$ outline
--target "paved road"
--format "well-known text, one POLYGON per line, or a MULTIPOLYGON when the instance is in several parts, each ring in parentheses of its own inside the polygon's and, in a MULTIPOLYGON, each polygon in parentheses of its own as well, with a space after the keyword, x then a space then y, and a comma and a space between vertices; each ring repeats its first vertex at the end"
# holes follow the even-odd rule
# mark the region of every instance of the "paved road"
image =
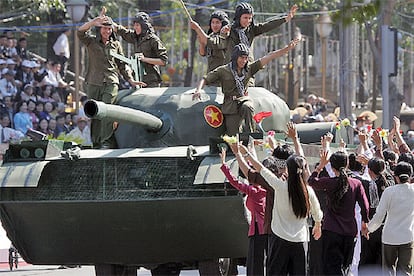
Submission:
MULTIPOLYGON (((41 266, 35 265, 23 264, 16 270, 10 271, 7 264, 0 264, 0 275, 3 276, 13 275, 14 276, 74 276, 72 275, 81 276, 95 276, 95 271, 93 266, 83 266, 80 268, 73 268, 61 269, 57 266, 41 266)), ((189 270, 187 271, 182 271, 179 276, 199 276, 198 270, 189 270)), ((151 276, 150 271, 143 269, 139 269, 136 276, 151 276)), ((239 266, 238 268, 240 276, 246 275, 245 267, 239 266)))
MULTIPOLYGON (((40 275, 49 276, 74 276, 72 275, 81 276, 95 276, 95 271, 93 266, 83 266, 80 268, 71 268, 61 269, 57 266, 51 266, 29 265, 23 265, 16 270, 10 271, 8 267, 4 268, 1 265, 0 271, 0 275, 4 276, 8 275, 19 276, 42 276, 40 275)), ((152 274, 148 270, 140 269, 137 274, 139 276, 149 276, 152 274)), ((181 274, 189 276, 198 275, 197 271, 193 271, 192 270, 193 274, 181 274)))

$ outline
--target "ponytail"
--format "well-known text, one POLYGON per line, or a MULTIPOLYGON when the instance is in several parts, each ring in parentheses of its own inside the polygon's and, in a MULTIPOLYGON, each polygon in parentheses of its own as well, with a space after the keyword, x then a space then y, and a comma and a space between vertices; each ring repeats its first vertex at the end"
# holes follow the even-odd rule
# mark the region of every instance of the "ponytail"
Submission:
POLYGON ((348 164, 348 157, 346 153, 338 151, 332 154, 330 158, 331 167, 335 169, 339 172, 338 181, 338 186, 333 192, 331 204, 333 211, 338 211, 342 204, 342 200, 349 188, 349 184, 348 179, 346 172, 346 168, 348 164))
POLYGON ((349 184, 347 175, 344 167, 341 167, 339 170, 338 185, 337 189, 334 191, 333 196, 332 204, 331 204, 334 211, 337 211, 341 205, 343 196, 345 195, 349 188, 349 184))

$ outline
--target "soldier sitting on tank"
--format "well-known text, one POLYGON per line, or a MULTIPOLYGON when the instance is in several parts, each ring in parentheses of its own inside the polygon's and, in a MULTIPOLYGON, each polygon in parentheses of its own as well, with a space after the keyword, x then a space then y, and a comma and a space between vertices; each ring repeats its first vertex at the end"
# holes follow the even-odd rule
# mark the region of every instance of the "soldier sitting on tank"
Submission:
POLYGON ((285 54, 297 45, 299 38, 295 38, 284 48, 271 52, 250 64, 248 62, 249 48, 244 44, 239 44, 234 47, 232 54, 232 59, 230 63, 223 65, 208 73, 200 82, 193 96, 193 99, 200 99, 201 91, 205 84, 219 82, 224 96, 224 101, 222 107, 226 129, 226 134, 230 135, 234 135, 241 132, 242 124, 244 119, 244 132, 255 132, 255 123, 253 119, 254 109, 253 103, 248 94, 248 88, 251 78, 261 69, 272 60, 285 54))
POLYGON ((126 42, 134 44, 134 52, 138 54, 139 66, 138 68, 140 72, 141 80, 147 84, 147 87, 159 87, 162 81, 159 66, 166 66, 168 59, 167 50, 160 39, 155 33, 154 29, 150 22, 150 18, 148 14, 144 12, 138 12, 135 16, 133 22, 133 31, 115 23, 115 30, 126 42))
MULTIPOLYGON (((104 8, 99 16, 79 27, 77 34, 81 42, 84 43, 88 51, 88 71, 85 78, 87 85, 87 94, 89 98, 107 103, 113 103, 117 95, 119 82, 118 72, 120 72, 129 83, 133 86, 145 86, 145 83, 133 79, 131 71, 123 62, 108 54, 111 50, 123 56, 123 51, 120 42, 114 37, 113 30, 113 20, 109 17, 105 16, 104 8), (97 36, 87 33, 93 26, 97 27, 97 36)), ((108 147, 115 147, 113 135, 113 121, 106 119, 99 120, 93 119, 91 123, 91 132, 93 145, 95 148, 108 147)))
MULTIPOLYGON (((264 23, 254 23, 254 10, 250 3, 242 2, 236 5, 234 19, 231 25, 230 24, 224 27, 222 31, 228 34, 227 43, 227 48, 226 63, 229 62, 231 57, 229 56, 234 46, 240 43, 244 43, 250 48, 253 43, 255 37, 275 29, 282 25, 283 23, 288 22, 293 18, 298 8, 297 5, 293 5, 290 10, 287 16, 281 18, 277 18, 264 23)), ((254 60, 252 51, 249 54, 249 62, 252 62, 254 60)))

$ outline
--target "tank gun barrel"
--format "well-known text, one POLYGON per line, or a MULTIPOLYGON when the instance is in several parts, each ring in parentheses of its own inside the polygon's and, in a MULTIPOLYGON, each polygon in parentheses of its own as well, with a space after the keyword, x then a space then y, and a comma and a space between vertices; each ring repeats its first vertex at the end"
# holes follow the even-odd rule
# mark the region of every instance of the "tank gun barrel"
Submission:
POLYGON ((92 100, 88 100, 85 104, 84 109, 86 116, 93 119, 101 119, 105 118, 120 122, 124 122, 139 125, 147 129, 147 130, 156 131, 160 130, 162 128, 163 124, 162 120, 155 116, 146 112, 122 106, 107 104, 103 102, 99 101, 92 100))

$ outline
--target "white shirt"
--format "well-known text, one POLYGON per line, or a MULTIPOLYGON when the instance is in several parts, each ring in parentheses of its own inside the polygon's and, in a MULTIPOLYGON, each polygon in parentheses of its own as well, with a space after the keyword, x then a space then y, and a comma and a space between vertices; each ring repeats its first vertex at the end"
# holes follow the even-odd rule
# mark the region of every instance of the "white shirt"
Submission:
POLYGON ((403 183, 392 186, 385 189, 382 195, 374 216, 368 224, 368 228, 369 232, 373 232, 380 227, 385 216, 386 215, 385 223, 383 228, 382 237, 382 243, 389 245, 399 245, 408 243, 414 241, 414 184, 403 183))
POLYGON ((48 75, 46 75, 42 81, 42 84, 45 85, 50 85, 56 88, 60 86, 59 85, 62 80, 62 78, 59 72, 55 72, 51 70, 48 70, 48 75))
POLYGON ((17 89, 13 84, 13 83, 8 81, 6 78, 2 78, 1 80, 0 78, 0 91, 2 95, 3 98, 7 96, 13 96, 17 94, 17 89))
MULTIPOLYGON (((260 173, 271 187, 275 190, 274 202, 274 206, 272 211, 273 215, 271 225, 272 230, 278 237, 291 242, 302 242, 309 241, 307 218, 297 218, 293 211, 288 194, 288 184, 286 181, 282 181, 266 168, 262 168, 260 173)), ((323 215, 319 202, 313 189, 309 186, 307 186, 312 216, 315 221, 319 223, 322 219, 323 215)))
POLYGON ((91 136, 90 129, 88 126, 85 126, 84 130, 82 131, 78 128, 80 127, 76 127, 67 135, 74 137, 79 138, 83 140, 82 145, 85 146, 92 146, 91 136))
POLYGON ((60 56, 63 52, 63 54, 68 60, 70 57, 70 51, 68 38, 66 34, 64 33, 62 33, 57 39, 53 46, 53 49, 55 53, 55 55, 60 56))

